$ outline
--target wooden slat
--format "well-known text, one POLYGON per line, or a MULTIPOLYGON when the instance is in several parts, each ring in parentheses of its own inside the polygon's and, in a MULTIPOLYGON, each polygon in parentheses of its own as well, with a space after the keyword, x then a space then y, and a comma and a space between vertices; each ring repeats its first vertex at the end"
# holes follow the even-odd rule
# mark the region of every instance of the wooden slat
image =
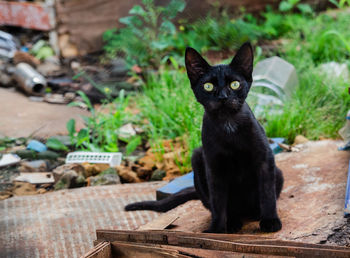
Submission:
POLYGON ((157 219, 150 222, 146 224, 139 227, 139 230, 162 230, 166 228, 179 218, 179 216, 171 214, 170 217, 167 213, 160 215, 157 219))
POLYGON ((81 257, 83 258, 112 258, 111 247, 111 246, 110 242, 104 241, 98 244, 91 250, 86 254, 81 257))
POLYGON ((304 257, 350 257, 350 249, 345 247, 327 246, 323 245, 309 244, 272 239, 257 235, 223 234, 218 234, 188 233, 173 231, 137 231, 99 230, 96 232, 98 240, 111 241, 134 242, 132 243, 153 244, 179 246, 183 247, 225 251, 233 252, 259 254, 270 255, 276 255, 304 257))

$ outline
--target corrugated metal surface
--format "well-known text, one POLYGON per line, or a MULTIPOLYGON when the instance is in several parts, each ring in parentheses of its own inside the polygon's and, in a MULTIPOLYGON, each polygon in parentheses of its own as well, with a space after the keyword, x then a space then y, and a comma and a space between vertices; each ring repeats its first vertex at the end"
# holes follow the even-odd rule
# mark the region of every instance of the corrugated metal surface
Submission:
POLYGON ((96 229, 135 229, 157 217, 159 213, 148 211, 124 212, 123 208, 126 203, 137 201, 155 199, 155 190, 165 184, 165 181, 139 184, 127 184, 110 186, 90 187, 59 191, 42 195, 15 197, 0 202, 0 257, 78 257, 87 252, 93 246, 93 242, 96 238, 95 233, 96 229))

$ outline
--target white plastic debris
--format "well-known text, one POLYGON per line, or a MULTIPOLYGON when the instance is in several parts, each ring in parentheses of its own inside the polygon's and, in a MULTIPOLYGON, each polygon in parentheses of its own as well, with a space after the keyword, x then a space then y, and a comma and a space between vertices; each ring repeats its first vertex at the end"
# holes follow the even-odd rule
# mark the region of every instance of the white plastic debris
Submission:
POLYGON ((0 160, 0 167, 2 167, 12 165, 19 163, 21 159, 18 155, 14 154, 4 154, 0 160))
POLYGON ((54 183, 54 178, 52 174, 53 173, 20 173, 20 175, 13 180, 18 181, 27 182, 33 184, 39 184, 54 183))
POLYGON ((264 87, 269 89, 273 91, 279 98, 283 99, 285 96, 290 97, 298 83, 298 79, 295 67, 291 64, 279 57, 275 56, 263 60, 257 63, 255 67, 253 73, 253 82, 252 87, 264 87))
POLYGON ((95 163, 108 164, 112 167, 119 166, 121 163, 122 157, 122 153, 118 152, 113 153, 99 152, 73 152, 68 154, 66 158, 66 162, 67 164, 72 163, 84 163, 86 162, 91 163, 95 163))
POLYGON ((344 80, 348 80, 349 78, 349 71, 346 63, 338 63, 333 61, 331 62, 325 63, 320 65, 321 72, 331 79, 334 78, 343 78, 344 80))

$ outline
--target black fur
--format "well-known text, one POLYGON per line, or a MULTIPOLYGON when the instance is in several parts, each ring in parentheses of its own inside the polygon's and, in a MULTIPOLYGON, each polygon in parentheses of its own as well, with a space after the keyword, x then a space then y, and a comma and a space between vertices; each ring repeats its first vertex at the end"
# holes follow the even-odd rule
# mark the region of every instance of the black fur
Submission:
POLYGON ((250 89, 252 81, 253 51, 250 43, 244 43, 229 65, 210 66, 193 48, 187 48, 185 57, 187 73, 190 80, 192 89, 198 102, 202 104, 205 110, 202 129, 202 140, 203 146, 195 150, 192 157, 192 165, 194 172, 195 191, 197 195, 185 193, 186 189, 176 195, 158 202, 142 202, 126 206, 126 210, 149 209, 160 211, 166 211, 186 201, 198 196, 204 206, 211 211, 212 219, 210 227, 204 232, 223 233, 237 232, 242 228, 242 219, 250 219, 259 220, 261 230, 265 232, 272 232, 280 230, 282 226, 281 222, 277 214, 276 203, 283 185, 283 179, 282 172, 276 167, 273 154, 269 146, 264 130, 255 118, 245 100, 250 89), (214 84, 214 90, 209 92, 204 90, 203 85, 208 82, 214 84), (229 84, 233 81, 240 81, 240 87, 235 90, 231 89, 229 84))

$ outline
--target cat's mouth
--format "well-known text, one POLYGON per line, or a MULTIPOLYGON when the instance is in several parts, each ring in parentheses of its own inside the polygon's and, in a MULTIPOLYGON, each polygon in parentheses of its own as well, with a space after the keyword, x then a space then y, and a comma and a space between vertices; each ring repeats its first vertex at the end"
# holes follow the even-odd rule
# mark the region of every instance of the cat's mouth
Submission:
POLYGON ((240 110, 242 106, 242 104, 239 100, 235 99, 226 99, 228 100, 216 101, 210 101, 209 103, 209 107, 211 111, 217 111, 224 110, 234 112, 236 112, 240 110))

